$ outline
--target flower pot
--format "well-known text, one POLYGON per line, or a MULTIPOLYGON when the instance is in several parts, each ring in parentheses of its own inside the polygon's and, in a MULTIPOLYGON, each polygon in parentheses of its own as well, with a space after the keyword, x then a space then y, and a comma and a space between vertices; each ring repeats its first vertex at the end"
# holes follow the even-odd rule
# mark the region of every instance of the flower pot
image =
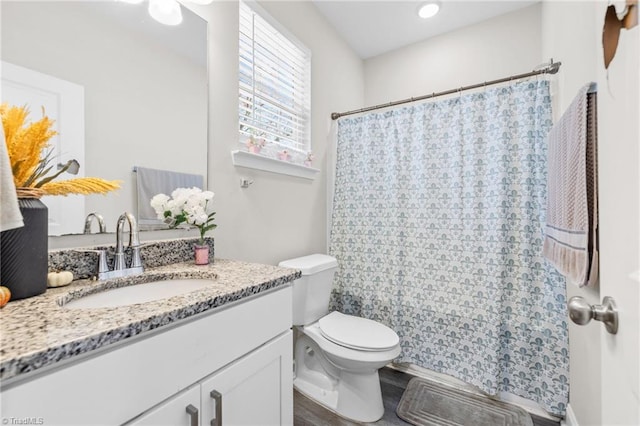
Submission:
POLYGON ((1 233, 0 238, 0 283, 9 288, 12 294, 11 300, 24 299, 44 293, 47 288, 48 256, 48 209, 38 198, 19 198, 18 203, 23 217, 24 227, 8 230, 1 233))
POLYGON ((259 154, 261 150, 261 147, 256 145, 252 145, 248 147, 248 151, 251 153, 255 154, 259 154))
POLYGON ((209 245, 199 245, 194 245, 194 249, 195 265, 205 265, 209 264, 209 245))

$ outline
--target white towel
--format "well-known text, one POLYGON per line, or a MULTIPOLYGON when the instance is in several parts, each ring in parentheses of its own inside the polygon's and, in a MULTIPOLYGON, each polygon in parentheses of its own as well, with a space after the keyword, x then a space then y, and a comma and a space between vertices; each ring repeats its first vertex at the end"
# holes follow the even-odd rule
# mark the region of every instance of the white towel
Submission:
POLYGON ((18 200, 9 158, 7 150, 5 137, 2 124, 0 126, 0 216, 0 231, 3 231, 24 226, 23 219, 18 204, 18 200))
POLYGON ((548 168, 548 188, 547 219, 543 249, 543 254, 569 281, 581 287, 594 283, 597 279, 598 260, 597 245, 597 174, 596 154, 597 142, 596 104, 595 93, 588 94, 593 84, 588 84, 581 89, 567 110, 549 133, 548 168))
POLYGON ((197 187, 203 189, 203 176, 199 175, 182 173, 170 171, 137 167, 133 170, 137 172, 137 200, 138 224, 141 229, 155 229, 166 228, 166 226, 161 220, 157 219, 157 214, 150 204, 150 201, 156 194, 163 193, 170 196, 173 191, 178 188, 186 188, 197 187))

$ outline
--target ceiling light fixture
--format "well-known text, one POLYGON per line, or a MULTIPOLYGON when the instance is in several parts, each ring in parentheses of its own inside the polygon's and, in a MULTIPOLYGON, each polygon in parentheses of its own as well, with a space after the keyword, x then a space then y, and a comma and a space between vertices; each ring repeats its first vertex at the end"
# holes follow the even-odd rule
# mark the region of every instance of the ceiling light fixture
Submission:
POLYGON ((180 4, 175 0, 149 0, 148 13, 157 21, 166 25, 178 25, 183 21, 180 4))
MULTIPOLYGON (((148 11, 152 18, 163 24, 173 26, 180 24, 183 20, 180 3, 175 0, 149 0, 148 11)), ((187 0, 191 3, 199 5, 210 5, 214 0, 187 0)), ((144 2, 146 0, 117 0, 125 3, 134 4, 139 4, 144 2)))
POLYGON ((418 14, 421 18, 425 19, 430 18, 434 16, 439 12, 440 8, 440 6, 438 2, 429 2, 420 6, 418 10, 418 14))

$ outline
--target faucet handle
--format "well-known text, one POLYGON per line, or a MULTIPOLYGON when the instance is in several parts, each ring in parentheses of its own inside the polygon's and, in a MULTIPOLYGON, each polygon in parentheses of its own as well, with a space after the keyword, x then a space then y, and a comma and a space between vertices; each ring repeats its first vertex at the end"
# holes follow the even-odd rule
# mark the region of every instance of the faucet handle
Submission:
POLYGON ((74 249, 73 252, 84 253, 92 253, 98 255, 98 260, 97 271, 98 277, 105 273, 109 272, 107 260, 107 251, 104 249, 74 249))
POLYGON ((106 250, 98 250, 99 259, 98 264, 98 274, 105 273, 103 272, 108 272, 109 270, 107 262, 106 250))

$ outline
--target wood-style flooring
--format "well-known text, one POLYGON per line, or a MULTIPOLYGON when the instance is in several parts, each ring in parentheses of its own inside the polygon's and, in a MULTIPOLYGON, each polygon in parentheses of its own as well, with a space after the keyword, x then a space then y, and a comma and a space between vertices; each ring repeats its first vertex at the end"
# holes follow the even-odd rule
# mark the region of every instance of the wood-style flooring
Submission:
MULTIPOLYGON (((376 422, 367 424, 379 426, 398 426, 411 425, 405 422, 396 415, 396 408, 410 379, 415 376, 389 368, 384 368, 380 370, 380 377, 383 400, 385 411, 383 418, 376 422)), ((360 424, 342 418, 314 402, 298 392, 294 390, 294 426, 356 426, 360 424)), ((559 426, 561 423, 544 418, 532 415, 534 426, 559 426)))

